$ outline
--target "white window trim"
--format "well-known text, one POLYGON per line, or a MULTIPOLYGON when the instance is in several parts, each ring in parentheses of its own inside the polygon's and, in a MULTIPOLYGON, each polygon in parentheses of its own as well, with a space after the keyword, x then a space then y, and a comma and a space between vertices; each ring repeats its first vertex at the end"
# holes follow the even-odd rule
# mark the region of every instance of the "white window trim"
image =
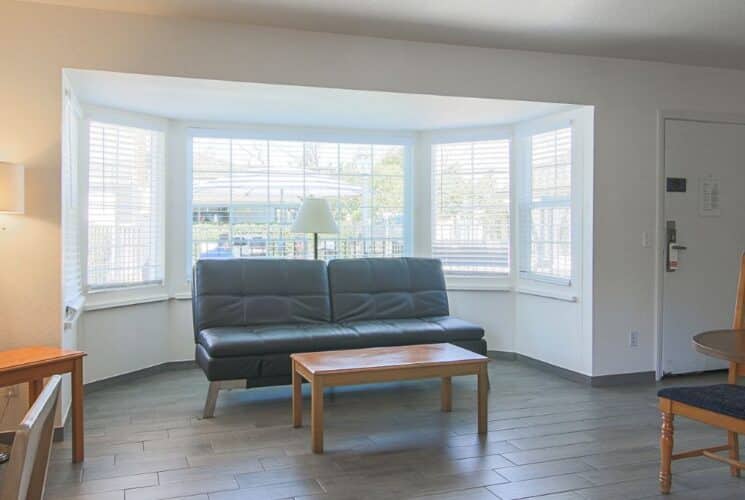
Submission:
MULTIPOLYGON (((63 75, 63 101, 62 109, 63 113, 68 110, 67 106, 77 124, 77 144, 63 142, 62 146, 74 147, 77 155, 77 166, 75 170, 76 178, 70 181, 76 183, 77 195, 77 213, 75 218, 77 232, 75 239, 78 246, 77 253, 79 286, 78 295, 74 297, 66 297, 66 277, 64 272, 66 251, 65 244, 65 230, 66 214, 65 199, 61 200, 62 215, 61 220, 62 229, 61 234, 61 251, 62 259, 61 266, 63 278, 62 286, 63 310, 63 316, 74 316, 70 321, 75 319, 83 306, 85 294, 84 289, 83 265, 80 233, 83 216, 81 212, 83 193, 80 188, 82 176, 80 173, 83 161, 83 146, 85 121, 82 107, 73 91, 67 78, 63 75)), ((62 135, 64 140, 65 128, 70 135, 71 124, 67 122, 71 115, 63 114, 62 135)), ((68 151, 69 161, 73 158, 72 151, 68 151)), ((62 189, 61 197, 65 195, 63 186, 62 189)), ((67 141, 71 141, 69 135, 67 141)), ((60 181, 64 183, 65 179, 60 181)))
POLYGON ((526 242, 521 239, 520 212, 516 218, 516 228, 512 235, 516 241, 517 257, 515 261, 516 275, 515 290, 519 293, 542 296, 576 303, 580 298, 583 256, 582 249, 584 245, 582 228, 584 199, 584 172, 585 136, 592 132, 586 123, 585 116, 580 108, 525 122, 515 126, 515 139, 517 154, 516 163, 518 189, 515 198, 518 212, 523 210, 522 201, 529 191, 530 167, 530 149, 529 142, 532 135, 568 127, 572 127, 572 156, 570 204, 571 210, 571 275, 569 280, 525 271, 520 269, 524 256, 526 242))
POLYGON ((166 173, 168 169, 168 147, 169 121, 165 118, 90 105, 82 104, 83 118, 81 125, 80 178, 80 242, 82 287, 85 300, 83 310, 89 311, 168 299, 168 268, 167 257, 169 249, 166 226, 169 220, 166 199, 167 192, 166 173), (89 131, 91 121, 152 130, 164 133, 163 152, 163 181, 161 186, 160 201, 161 207, 160 212, 161 264, 163 271, 163 278, 160 282, 136 284, 130 286, 89 289, 87 272, 88 242, 88 186, 89 164, 89 131))
POLYGON ((472 142, 492 140, 510 140, 510 164, 509 168, 510 184, 510 229, 509 254, 510 264, 507 273, 499 273, 489 276, 454 276, 445 274, 446 285, 449 291, 511 291, 514 285, 515 253, 515 206, 514 202, 515 174, 515 146, 513 126, 491 126, 489 127, 472 127, 444 130, 421 132, 419 143, 419 160, 417 166, 420 173, 420 178, 414 187, 418 189, 417 202, 425 205, 428 212, 426 219, 420 218, 420 226, 426 226, 426 234, 418 234, 417 240, 420 256, 431 256, 435 220, 432 215, 433 180, 431 150, 434 145, 462 142, 472 142))
POLYGON ((193 139, 201 137, 231 139, 252 139, 272 141, 293 141, 359 144, 387 144, 404 146, 404 256, 414 256, 415 238, 413 227, 413 207, 415 194, 413 188, 413 167, 416 156, 416 134, 407 132, 365 130, 351 129, 311 128, 283 126, 237 125, 211 126, 193 122, 185 122, 183 126, 185 131, 184 136, 186 151, 185 177, 184 184, 186 196, 186 229, 184 251, 186 256, 185 265, 186 282, 190 283, 192 279, 192 216, 193 206, 192 202, 193 190, 193 139))

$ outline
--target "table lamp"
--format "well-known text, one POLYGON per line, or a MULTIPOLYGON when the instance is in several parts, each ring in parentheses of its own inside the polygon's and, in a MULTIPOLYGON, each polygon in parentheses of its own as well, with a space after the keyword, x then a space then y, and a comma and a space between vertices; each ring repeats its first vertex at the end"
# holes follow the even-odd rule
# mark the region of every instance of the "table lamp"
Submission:
POLYGON ((321 198, 306 197, 298 213, 290 231, 302 233, 313 233, 313 237, 314 259, 318 259, 318 233, 337 233, 338 229, 326 200, 321 198))

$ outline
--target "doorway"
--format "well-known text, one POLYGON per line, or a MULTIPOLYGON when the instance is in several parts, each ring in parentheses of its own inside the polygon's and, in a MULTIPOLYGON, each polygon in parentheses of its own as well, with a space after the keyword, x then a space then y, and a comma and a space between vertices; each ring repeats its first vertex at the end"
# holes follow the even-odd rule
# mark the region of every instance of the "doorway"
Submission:
POLYGON ((739 258, 745 247, 745 120, 741 123, 723 121, 665 118, 663 123, 664 145, 662 156, 664 176, 663 226, 660 235, 664 246, 662 254, 661 347, 661 374, 679 374, 726 368, 724 362, 703 355, 692 349, 692 336, 703 331, 730 327, 733 315, 739 258))

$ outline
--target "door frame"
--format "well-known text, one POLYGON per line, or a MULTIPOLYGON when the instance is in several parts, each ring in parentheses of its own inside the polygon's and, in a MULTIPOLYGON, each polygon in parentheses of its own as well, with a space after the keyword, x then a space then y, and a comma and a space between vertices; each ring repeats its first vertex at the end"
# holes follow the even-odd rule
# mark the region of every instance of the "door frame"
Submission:
POLYGON ((654 291, 655 303, 653 315, 655 348, 654 352, 655 360, 655 375, 658 382, 663 376, 663 314, 663 297, 664 289, 666 224, 665 217, 665 121, 670 120, 709 123, 745 125, 745 114, 739 114, 681 110, 659 110, 658 114, 657 165, 657 197, 654 253, 655 257, 654 272, 654 291))

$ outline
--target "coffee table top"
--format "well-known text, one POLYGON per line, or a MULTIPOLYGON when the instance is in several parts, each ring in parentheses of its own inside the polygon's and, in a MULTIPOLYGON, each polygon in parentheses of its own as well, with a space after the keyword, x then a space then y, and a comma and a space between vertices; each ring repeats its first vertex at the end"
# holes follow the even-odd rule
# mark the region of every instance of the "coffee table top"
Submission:
POLYGON ((448 343, 370 348, 302 353, 291 354, 291 358, 302 365, 312 374, 342 373, 431 366, 449 364, 459 364, 484 363, 488 361, 487 357, 448 343))

